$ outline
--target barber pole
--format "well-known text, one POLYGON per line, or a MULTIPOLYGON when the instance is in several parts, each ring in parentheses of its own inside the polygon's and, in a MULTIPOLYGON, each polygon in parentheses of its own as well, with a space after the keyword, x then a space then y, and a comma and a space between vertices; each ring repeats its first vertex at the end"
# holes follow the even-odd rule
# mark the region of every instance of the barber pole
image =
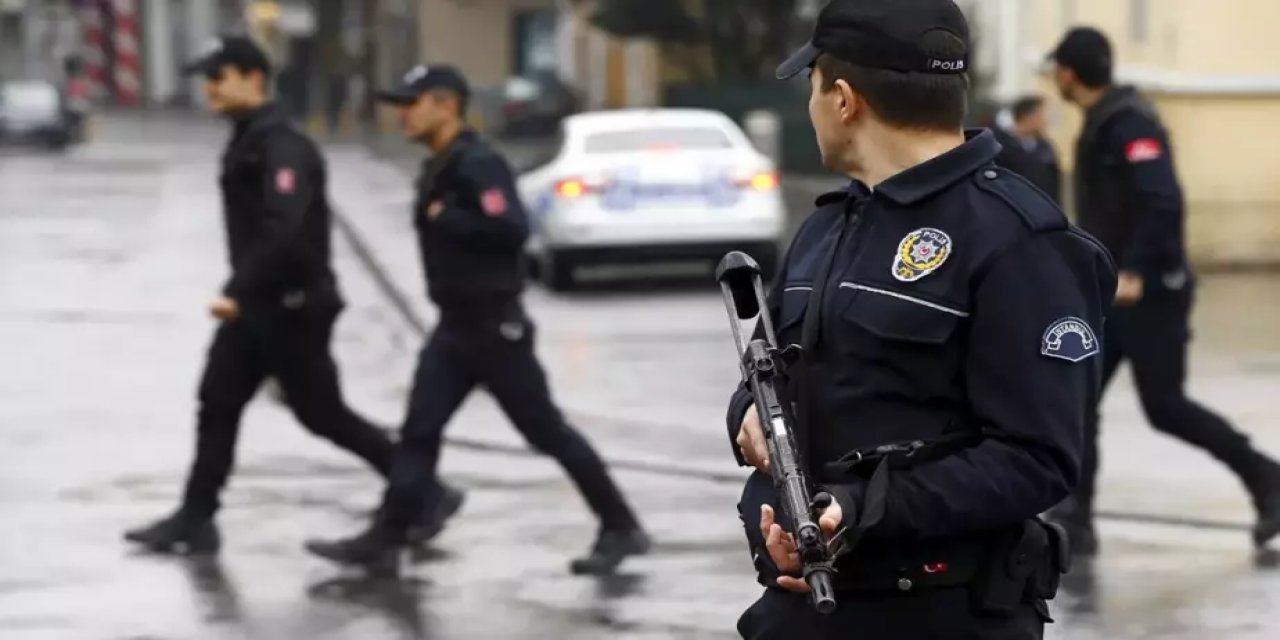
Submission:
POLYGON ((76 7, 76 14, 80 24, 83 44, 81 52, 84 65, 84 76, 88 85, 88 98, 95 102, 101 100, 105 93, 107 75, 106 68, 105 36, 100 3, 96 0, 79 0, 76 7))
POLYGON ((112 7, 114 16, 112 37, 114 54, 112 69, 115 88, 116 104, 124 106, 138 106, 141 102, 141 65, 138 10, 138 0, 114 0, 112 7))

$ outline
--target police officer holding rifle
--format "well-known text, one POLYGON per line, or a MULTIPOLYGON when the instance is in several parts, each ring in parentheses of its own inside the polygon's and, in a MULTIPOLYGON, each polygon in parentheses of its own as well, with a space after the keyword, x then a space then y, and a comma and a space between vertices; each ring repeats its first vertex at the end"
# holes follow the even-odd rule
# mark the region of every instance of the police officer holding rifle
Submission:
MULTIPOLYGON (((993 164, 1000 148, 989 131, 964 131, 970 37, 965 17, 951 0, 832 0, 820 13, 811 41, 778 68, 779 79, 808 73, 809 109, 825 166, 852 178, 845 188, 823 195, 798 231, 762 311, 776 330, 776 344, 762 322, 743 367, 747 378, 731 398, 727 424, 739 463, 755 467, 738 504, 764 593, 737 622, 743 638, 1040 639, 1067 555, 1065 535, 1037 517, 1067 496, 1080 477, 1082 434, 1087 413, 1098 395, 1101 321, 1116 289, 1115 267, 1104 247, 1071 225, 1051 199, 1024 179, 993 164), (794 445, 794 463, 780 446, 788 433, 794 445)), ((732 254, 721 264, 720 281, 734 294, 734 316, 750 315, 750 262, 732 254)))

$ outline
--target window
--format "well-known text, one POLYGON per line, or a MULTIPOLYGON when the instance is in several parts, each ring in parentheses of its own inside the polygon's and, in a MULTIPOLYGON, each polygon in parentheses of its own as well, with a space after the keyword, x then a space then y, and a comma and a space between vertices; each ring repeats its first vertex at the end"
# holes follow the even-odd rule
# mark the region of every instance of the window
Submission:
POLYGON ((1144 44, 1148 41, 1149 31, 1149 8, 1147 0, 1130 0, 1129 5, 1129 30, 1130 39, 1135 43, 1144 44))
POLYGON ((726 149, 733 147, 732 142, 724 132, 718 129, 709 127, 661 127, 653 128, 610 131, 589 135, 585 141, 585 152, 590 153, 608 153, 664 149, 697 150, 726 149))
POLYGON ((513 70, 515 75, 528 75, 542 71, 555 71, 557 64, 556 35, 557 23, 557 14, 554 9, 521 11, 514 15, 514 32, 515 46, 513 50, 513 70))

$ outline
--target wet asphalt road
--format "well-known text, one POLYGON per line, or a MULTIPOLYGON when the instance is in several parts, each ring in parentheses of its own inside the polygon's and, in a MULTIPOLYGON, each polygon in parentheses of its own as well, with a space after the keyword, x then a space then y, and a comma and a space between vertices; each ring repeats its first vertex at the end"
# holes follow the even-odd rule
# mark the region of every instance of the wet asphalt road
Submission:
MULTIPOLYGON (((237 467, 220 520, 227 543, 219 561, 199 562, 134 555, 119 542, 120 530, 173 508, 191 451, 194 386, 213 325, 203 307, 226 273, 213 174, 221 127, 201 120, 157 116, 146 119, 106 119, 99 140, 66 156, 0 154, 0 593, 0 638, 78 640, 461 638, 732 638, 736 616, 756 595, 734 508, 738 487, 722 424, 723 401, 737 376, 723 307, 703 272, 665 280, 623 271, 569 296, 533 289, 527 298, 557 398, 617 470, 659 544, 653 555, 628 562, 620 575, 604 580, 571 577, 564 564, 591 541, 594 523, 557 466, 529 454, 487 395, 475 394, 453 422, 442 471, 469 494, 461 516, 401 581, 371 580, 338 571, 301 551, 304 538, 353 532, 376 500, 380 485, 366 469, 303 432, 266 393, 247 411, 237 467)), ((1057 601, 1051 639, 1265 639, 1279 635, 1280 572, 1257 567, 1241 529, 1252 516, 1241 487, 1207 457, 1149 431, 1125 375, 1108 397, 1102 506, 1120 516, 1103 521, 1104 552, 1057 601), (1192 517, 1222 529, 1137 522, 1143 518, 1192 517)), ((381 284, 344 235, 336 245, 339 274, 349 303, 335 336, 347 394, 357 408, 389 426, 399 419, 420 336, 387 296, 386 284, 406 295, 409 314, 429 327, 436 314, 425 302, 407 218, 408 182, 395 165, 376 162, 356 147, 331 148, 332 200, 386 275, 381 284)), ((1240 423, 1271 451, 1280 452, 1280 412, 1273 399, 1280 380, 1280 285, 1267 276, 1206 277, 1196 320, 1193 391, 1240 423)))

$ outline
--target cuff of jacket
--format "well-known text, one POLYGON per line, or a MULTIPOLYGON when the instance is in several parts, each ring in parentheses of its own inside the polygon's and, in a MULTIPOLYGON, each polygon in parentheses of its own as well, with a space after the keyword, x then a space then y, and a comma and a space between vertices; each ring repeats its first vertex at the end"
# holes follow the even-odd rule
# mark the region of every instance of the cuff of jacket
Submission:
POLYGON ((470 225, 470 213, 453 205, 452 203, 446 200, 444 208, 435 220, 435 221, 442 229, 451 234, 458 235, 465 234, 470 225))
POLYGON ((748 408, 752 404, 753 400, 750 393, 740 388, 731 398, 727 414, 727 429, 732 452, 739 466, 748 466, 736 442, 741 426, 742 421, 748 408))
POLYGON ((222 289, 222 295, 227 298, 242 302, 247 292, 247 283, 241 278, 233 277, 226 283, 222 289))
POLYGON ((851 483, 847 484, 820 485, 817 490, 829 493, 842 510, 842 518, 841 527, 852 529, 857 525, 857 519, 861 516, 863 504, 863 496, 865 488, 864 483, 851 483))

